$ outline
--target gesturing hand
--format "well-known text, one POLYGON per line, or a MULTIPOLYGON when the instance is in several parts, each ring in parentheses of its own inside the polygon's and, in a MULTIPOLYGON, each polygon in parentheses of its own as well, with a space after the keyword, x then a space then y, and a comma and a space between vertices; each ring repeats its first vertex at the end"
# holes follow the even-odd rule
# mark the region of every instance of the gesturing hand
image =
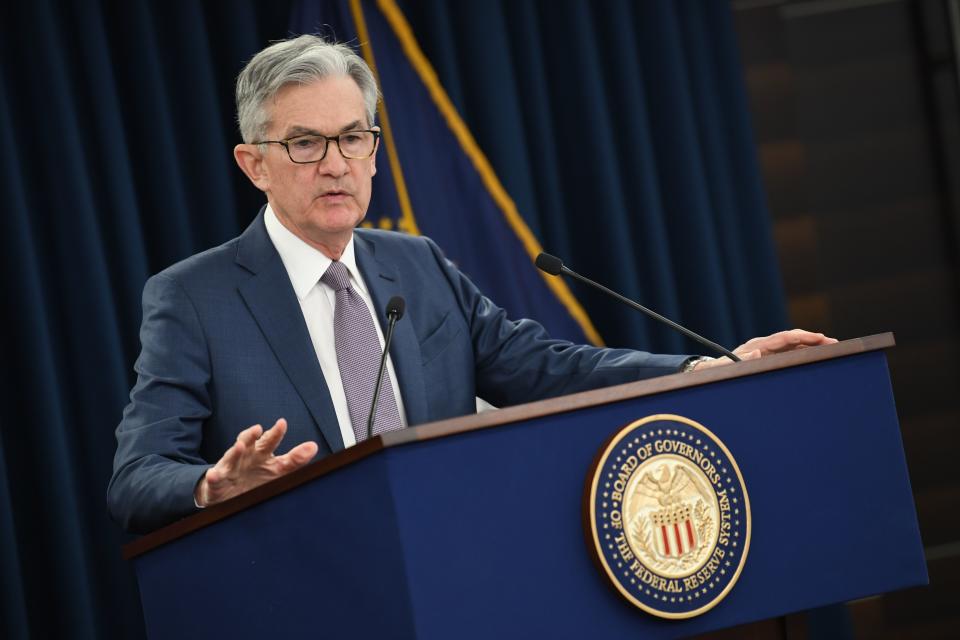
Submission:
MULTIPOLYGON (((828 337, 821 333, 815 333, 799 329, 787 330, 767 336, 754 338, 734 349, 733 353, 743 360, 751 360, 775 353, 783 352, 806 347, 837 343, 835 338, 828 337)), ((726 357, 702 361, 694 365, 694 370, 698 370, 731 364, 732 360, 726 357)))
POLYGON ((209 469, 196 487, 194 493, 197 504, 203 507, 219 503, 293 471, 307 464, 317 453, 318 445, 311 441, 301 443, 282 456, 272 455, 287 431, 286 419, 279 418, 270 430, 264 431, 260 424, 252 426, 239 433, 236 441, 213 467, 209 469))

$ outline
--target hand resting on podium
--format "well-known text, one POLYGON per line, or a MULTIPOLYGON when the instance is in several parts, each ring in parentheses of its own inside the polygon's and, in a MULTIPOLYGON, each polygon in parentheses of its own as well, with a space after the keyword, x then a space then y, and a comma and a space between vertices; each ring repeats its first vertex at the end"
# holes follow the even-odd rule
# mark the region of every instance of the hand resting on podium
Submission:
MULTIPOLYGON (((824 334, 811 332, 800 329, 794 329, 775 333, 768 336, 756 337, 749 340, 735 349, 733 353, 743 360, 750 360, 773 354, 801 348, 837 343, 837 339, 825 336, 824 334)), ((721 358, 703 359, 696 363, 690 370, 694 371, 731 364, 732 360, 726 356, 721 358)))

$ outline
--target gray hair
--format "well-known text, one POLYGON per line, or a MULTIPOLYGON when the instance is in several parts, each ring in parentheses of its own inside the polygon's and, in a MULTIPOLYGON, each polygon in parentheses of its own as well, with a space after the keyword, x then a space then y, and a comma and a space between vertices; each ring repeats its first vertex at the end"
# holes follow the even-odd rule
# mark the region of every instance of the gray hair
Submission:
POLYGON ((363 97, 369 127, 374 125, 377 101, 379 94, 374 76, 367 64, 348 45, 327 41, 316 35, 302 35, 296 38, 276 42, 256 54, 247 64, 237 78, 236 89, 237 118, 242 139, 246 143, 251 143, 262 139, 266 136, 270 118, 267 105, 283 87, 289 84, 308 84, 329 76, 349 76, 357 83, 363 97))

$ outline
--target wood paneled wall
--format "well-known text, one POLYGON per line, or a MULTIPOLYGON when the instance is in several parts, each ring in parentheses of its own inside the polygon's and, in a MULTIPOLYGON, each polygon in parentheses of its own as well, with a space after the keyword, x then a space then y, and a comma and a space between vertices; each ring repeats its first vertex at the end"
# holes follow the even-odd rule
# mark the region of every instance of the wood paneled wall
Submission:
MULTIPOLYGON (((947 24, 946 0, 828 0, 765 2, 745 0, 733 3, 756 136, 792 322, 796 325, 824 331, 841 339, 894 330, 899 345, 889 353, 893 382, 931 579, 931 586, 848 604, 856 638, 960 637, 960 417, 960 303, 957 247, 960 216, 960 106, 947 24)), ((883 535, 864 522, 864 535, 883 535)))

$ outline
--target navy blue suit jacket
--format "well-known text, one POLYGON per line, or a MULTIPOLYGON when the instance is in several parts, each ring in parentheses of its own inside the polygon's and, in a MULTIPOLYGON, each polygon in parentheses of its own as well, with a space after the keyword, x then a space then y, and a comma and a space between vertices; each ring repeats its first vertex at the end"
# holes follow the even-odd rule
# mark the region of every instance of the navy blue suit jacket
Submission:
MULTIPOLYGON (((138 378, 116 432, 118 444, 107 500, 112 516, 129 531, 149 531, 195 511, 193 490, 204 471, 230 447, 241 430, 258 423, 267 428, 283 416, 290 426, 278 453, 310 439, 319 443, 318 458, 344 448, 335 411, 297 299, 284 266, 267 233, 261 213, 239 238, 178 263, 149 279, 143 292, 142 350, 135 367, 138 378)), ((396 326, 391 353, 410 426, 474 412, 476 394, 499 407, 676 372, 687 357, 590 347, 550 338, 539 324, 530 320, 512 321, 459 272, 429 239, 390 232, 358 229, 355 233, 356 259, 377 310, 396 294, 406 298, 406 314, 396 326)))

